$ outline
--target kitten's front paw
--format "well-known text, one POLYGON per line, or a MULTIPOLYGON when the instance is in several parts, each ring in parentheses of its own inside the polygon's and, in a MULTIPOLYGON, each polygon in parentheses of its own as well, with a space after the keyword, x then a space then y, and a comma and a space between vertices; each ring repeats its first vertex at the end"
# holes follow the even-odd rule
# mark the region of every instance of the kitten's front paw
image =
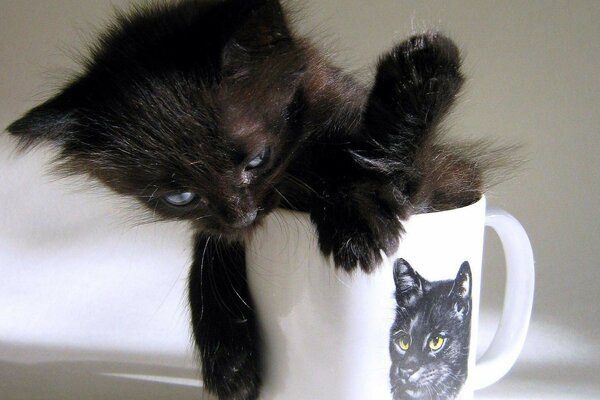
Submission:
POLYGON ((397 233, 378 237, 374 237, 374 232, 362 232, 360 233, 352 233, 347 235, 341 235, 338 241, 334 242, 331 252, 335 265, 349 272, 354 270, 359 266, 364 272, 371 273, 382 261, 382 251, 388 255, 392 254, 398 247, 397 233))
POLYGON ((220 241, 199 232, 195 237, 194 250, 194 261, 191 268, 189 282, 189 300, 193 331, 202 367, 202 374, 206 390, 217 396, 219 400, 254 400, 258 398, 260 384, 259 357, 257 352, 258 336, 251 298, 246 278, 245 254, 243 243, 220 241))
POLYGON ((372 272, 382 261, 382 251, 387 255, 391 255, 397 250, 402 227, 398 214, 384 207, 371 209, 347 208, 347 204, 326 205, 321 208, 322 212, 313 212, 312 217, 313 221, 316 225, 319 237, 319 245, 323 254, 327 256, 331 255, 336 266, 350 272, 359 267, 367 273, 372 272))
POLYGON ((256 357, 252 352, 236 349, 228 349, 221 346, 215 350, 214 355, 203 361, 203 375, 206 386, 212 392, 216 394, 219 400, 254 400, 258 398, 260 382, 256 357))

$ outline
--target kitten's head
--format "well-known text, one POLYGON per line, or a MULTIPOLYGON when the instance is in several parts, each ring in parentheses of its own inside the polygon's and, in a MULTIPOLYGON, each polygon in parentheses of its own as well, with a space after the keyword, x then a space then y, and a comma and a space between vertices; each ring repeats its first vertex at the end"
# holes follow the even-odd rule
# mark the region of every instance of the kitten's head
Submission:
POLYGON ((299 120, 302 109, 302 91, 300 87, 306 66, 304 45, 292 38, 278 0, 233 0, 216 2, 184 0, 168 6, 155 4, 118 17, 117 22, 101 36, 82 72, 56 95, 9 126, 8 131, 19 138, 23 148, 42 142, 50 142, 59 148, 57 164, 62 172, 91 175, 119 193, 135 197, 160 217, 192 220, 197 228, 235 238, 256 223, 260 216, 277 206, 278 198, 275 188, 300 138, 299 120))
POLYGON ((454 280, 430 282, 423 278, 404 259, 398 259, 394 266, 394 277, 396 285, 397 316, 391 329, 390 346, 390 353, 392 360, 390 375, 394 399, 420 399, 435 394, 435 398, 446 399, 454 398, 466 380, 470 335, 471 297, 472 284, 471 271, 468 261, 462 264, 454 280))

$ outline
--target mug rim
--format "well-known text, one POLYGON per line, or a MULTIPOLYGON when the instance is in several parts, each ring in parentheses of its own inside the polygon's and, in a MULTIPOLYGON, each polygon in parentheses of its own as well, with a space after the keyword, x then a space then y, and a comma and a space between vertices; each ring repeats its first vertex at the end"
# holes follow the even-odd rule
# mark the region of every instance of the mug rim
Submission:
MULTIPOLYGON (((412 214, 406 221, 413 220, 411 219, 415 218, 419 219, 432 216, 441 216, 454 213, 461 212, 467 212, 471 209, 478 208, 481 204, 486 202, 486 195, 482 193, 482 196, 476 201, 466 206, 446 210, 436 211, 432 211, 421 213, 412 214)), ((278 213, 281 215, 295 215, 298 217, 302 217, 310 219, 310 213, 306 212, 291 210, 277 207, 279 208, 274 209, 274 213, 278 213)))
POLYGON ((456 208, 448 209, 449 210, 433 211, 413 214, 409 219, 416 217, 422 217, 432 215, 444 215, 452 213, 461 212, 466 211, 473 208, 477 208, 480 204, 485 203, 486 199, 485 193, 478 200, 468 205, 456 208))

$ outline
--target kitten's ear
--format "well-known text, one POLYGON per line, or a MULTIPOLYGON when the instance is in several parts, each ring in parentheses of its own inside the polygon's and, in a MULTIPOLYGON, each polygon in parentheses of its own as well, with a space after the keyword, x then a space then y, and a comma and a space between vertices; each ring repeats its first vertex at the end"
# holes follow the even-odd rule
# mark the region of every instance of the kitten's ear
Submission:
POLYGON ((273 45, 283 39, 289 39, 290 34, 287 22, 282 6, 278 0, 243 0, 244 6, 249 8, 246 16, 240 27, 234 34, 233 39, 236 45, 248 49, 252 49, 256 50, 273 45))
POLYGON ((255 62, 260 55, 268 56, 272 52, 279 47, 278 44, 289 44, 291 39, 285 15, 278 0, 243 0, 243 7, 247 10, 239 26, 225 45, 222 54, 222 65, 226 75, 230 74, 239 73, 239 69, 244 70, 247 64, 255 62))
POLYGON ((411 266, 406 260, 400 258, 395 261, 393 271, 396 288, 396 299, 398 304, 402 307, 413 306, 417 299, 423 295, 423 279, 411 266))
POLYGON ((64 102, 61 96, 59 95, 32 109, 23 116, 8 126, 7 131, 19 140, 19 146, 21 150, 26 150, 33 146, 45 141, 49 142, 58 143, 64 142, 67 137, 69 137, 77 124, 76 119, 76 110, 64 102))

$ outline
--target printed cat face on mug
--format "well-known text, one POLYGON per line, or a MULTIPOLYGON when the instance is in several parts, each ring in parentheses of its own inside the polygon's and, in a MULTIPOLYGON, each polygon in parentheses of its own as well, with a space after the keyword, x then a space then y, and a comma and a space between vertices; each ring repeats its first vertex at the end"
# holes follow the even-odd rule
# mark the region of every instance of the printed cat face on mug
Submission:
POLYGON ((394 400, 427 398, 432 396, 438 399, 454 399, 459 392, 467 377, 470 338, 472 277, 469 263, 465 261, 461 266, 455 279, 430 282, 419 275, 405 259, 398 259, 394 264, 394 280, 396 287, 396 299, 397 303, 396 318, 391 329, 390 342, 390 354, 392 361, 390 376, 392 391, 394 400))

